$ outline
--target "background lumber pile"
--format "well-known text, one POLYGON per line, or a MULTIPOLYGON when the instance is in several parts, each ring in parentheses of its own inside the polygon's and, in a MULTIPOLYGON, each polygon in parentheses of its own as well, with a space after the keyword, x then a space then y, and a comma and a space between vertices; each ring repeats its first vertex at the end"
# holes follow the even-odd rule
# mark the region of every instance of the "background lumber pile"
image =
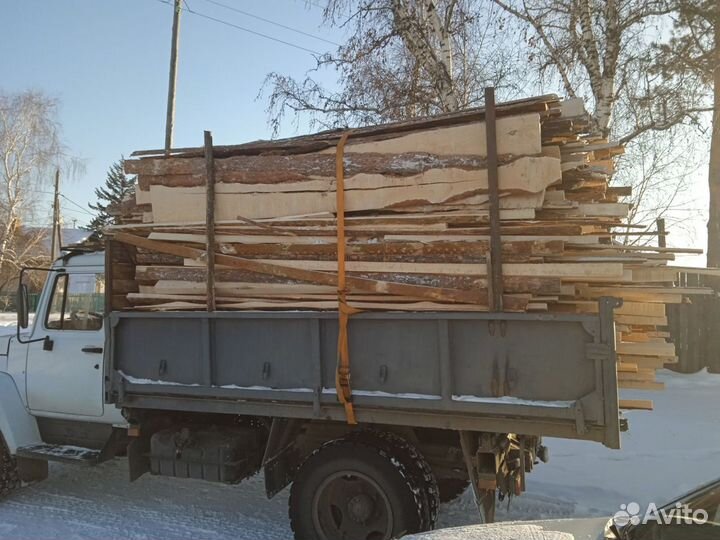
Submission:
MULTIPOLYGON (((614 169, 613 157, 624 152, 620 146, 589 134, 589 119, 580 101, 562 101, 552 95, 497 105, 497 128, 504 311, 595 313, 601 296, 618 296, 626 302, 617 311, 621 387, 658 389, 654 371, 675 358, 674 346, 667 341, 665 304, 682 302, 683 295, 709 293, 703 288, 672 288, 675 271, 667 266, 679 249, 623 245, 633 227, 627 223, 629 188, 609 185, 614 169)), ((484 108, 428 119, 352 130, 344 151, 346 261, 349 305, 362 310, 488 311, 490 230, 488 204, 488 162, 484 108)), ((215 193, 215 302, 220 310, 337 310, 338 257, 335 155, 341 132, 334 131, 290 139, 214 147, 215 193)), ((122 208, 122 223, 110 231, 120 248, 113 250, 112 290, 115 309, 158 310, 206 309, 206 164, 202 148, 177 149, 168 157, 157 151, 137 152, 125 164, 126 173, 138 175, 137 197, 122 208)))

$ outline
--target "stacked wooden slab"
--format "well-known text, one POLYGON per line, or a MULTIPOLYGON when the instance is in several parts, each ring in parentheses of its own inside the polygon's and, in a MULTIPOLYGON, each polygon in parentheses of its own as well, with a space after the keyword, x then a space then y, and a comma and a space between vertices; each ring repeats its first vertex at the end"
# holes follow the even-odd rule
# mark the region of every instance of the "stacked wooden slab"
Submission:
MULTIPOLYGON (((673 290, 673 269, 667 266, 677 252, 694 251, 640 246, 625 241, 638 231, 626 222, 630 206, 622 201, 629 189, 610 185, 615 157, 624 149, 588 133, 590 120, 579 100, 563 102, 551 95, 497 105, 497 140, 504 311, 597 312, 599 296, 618 296, 626 302, 617 312, 621 387, 656 389, 655 370, 674 358, 673 344, 667 342, 665 304, 683 301, 683 295, 709 293, 705 289, 673 290)), ((488 160, 484 109, 477 109, 428 119, 351 130, 344 150, 346 263, 349 305, 361 310, 488 311, 490 229, 488 202, 488 160)), ((343 132, 333 131, 303 137, 214 148, 215 192, 215 296, 218 310, 337 310, 337 256, 336 147, 343 132)), ((136 198, 121 209, 122 223, 110 231, 116 240, 131 247, 116 257, 113 285, 115 308, 154 310, 205 309, 207 300, 206 241, 206 164, 202 148, 176 149, 169 156, 157 151, 137 152, 125 164, 126 173, 139 175, 136 198)))

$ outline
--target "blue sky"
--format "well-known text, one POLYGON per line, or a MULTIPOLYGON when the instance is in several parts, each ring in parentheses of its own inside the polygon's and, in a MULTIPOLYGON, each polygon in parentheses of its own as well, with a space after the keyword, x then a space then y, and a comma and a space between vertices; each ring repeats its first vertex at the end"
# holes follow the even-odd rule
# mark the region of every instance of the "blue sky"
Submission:
MULTIPOLYGON (((63 179, 62 194, 83 207, 94 200, 93 189, 103 182, 109 164, 134 150, 163 147, 164 137, 172 8, 159 0, 0 0, 0 89, 9 92, 37 89, 59 100, 63 139, 72 155, 83 159, 85 170, 74 179, 63 179)), ((310 53, 185 12, 182 18, 174 146, 200 146, 205 128, 211 130, 216 144, 229 144, 270 137, 265 98, 257 99, 266 75, 271 71, 301 77, 316 64, 310 53)), ((316 5, 300 0, 217 0, 253 14, 337 42, 343 37, 336 31, 320 27, 323 11, 316 5)), ((192 10, 320 52, 326 51, 333 46, 218 6, 207 0, 186 0, 192 10)), ((62 200, 65 222, 85 223, 90 216, 67 200, 62 200)), ((284 134, 296 133, 288 121, 284 134)))
MULTIPOLYGON (((61 201, 66 224, 88 222, 87 203, 95 200, 93 189, 104 182, 107 168, 122 155, 128 156, 133 150, 163 147, 172 10, 163 0, 0 0, 0 91, 17 92, 29 89, 40 90, 59 100, 63 138, 71 155, 82 159, 86 169, 74 178, 64 178, 61 189, 66 198, 61 201)), ((267 97, 257 99, 267 73, 273 71, 301 78, 316 64, 311 53, 185 12, 182 18, 174 147, 202 145, 203 129, 212 130, 216 144, 233 144, 272 136, 266 111, 267 97)), ((253 14, 339 43, 344 38, 339 30, 322 27, 322 0, 185 0, 191 10, 319 52, 330 50, 334 46, 216 5, 220 2, 253 14)), ((704 246, 706 240, 705 211, 681 211, 678 216, 685 220, 684 228, 673 228, 669 244, 704 246)), ((704 169, 693 178, 689 194, 695 208, 707 207, 707 190, 704 169)), ((40 224, 49 223, 50 199, 40 202, 47 212, 38 212, 40 224)), ((331 72, 312 75, 328 86, 334 83, 331 72)), ((298 131, 289 121, 279 135, 291 135, 298 131)), ((702 264, 697 256, 685 263, 702 264)), ((299 125, 299 132, 307 131, 307 126, 299 125)))

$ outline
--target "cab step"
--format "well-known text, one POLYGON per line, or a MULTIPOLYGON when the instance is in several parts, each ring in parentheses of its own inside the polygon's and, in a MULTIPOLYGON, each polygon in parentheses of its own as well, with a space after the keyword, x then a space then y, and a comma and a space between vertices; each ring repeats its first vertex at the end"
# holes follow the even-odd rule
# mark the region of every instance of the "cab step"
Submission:
POLYGON ((70 463, 91 466, 96 465, 100 463, 101 451, 97 450, 68 445, 44 444, 31 445, 17 448, 16 455, 18 457, 70 463))

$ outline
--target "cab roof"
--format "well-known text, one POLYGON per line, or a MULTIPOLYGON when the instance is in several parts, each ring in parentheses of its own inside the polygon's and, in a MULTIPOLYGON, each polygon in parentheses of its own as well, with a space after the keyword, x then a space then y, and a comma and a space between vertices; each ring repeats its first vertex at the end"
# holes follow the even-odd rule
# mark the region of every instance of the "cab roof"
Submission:
POLYGON ((105 258, 104 251, 82 252, 83 253, 71 252, 57 259, 53 266, 56 268, 68 268, 93 266, 100 267, 104 266, 105 258))

